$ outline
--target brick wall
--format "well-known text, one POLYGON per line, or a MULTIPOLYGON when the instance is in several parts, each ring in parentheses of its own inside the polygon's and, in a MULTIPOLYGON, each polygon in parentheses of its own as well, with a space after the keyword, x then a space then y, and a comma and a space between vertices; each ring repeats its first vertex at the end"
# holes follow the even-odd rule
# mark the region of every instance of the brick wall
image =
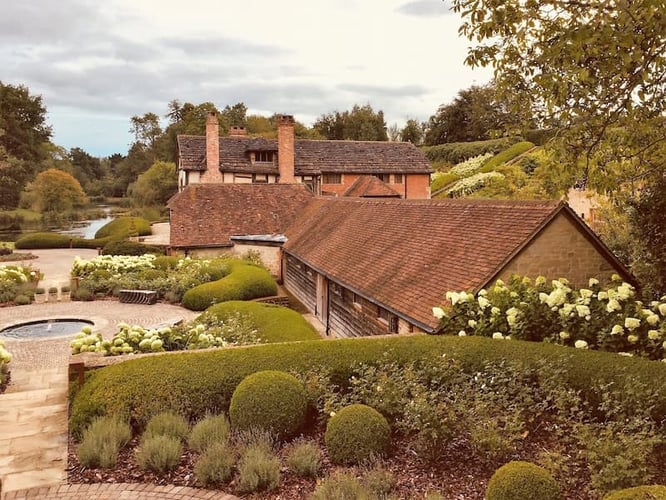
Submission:
POLYGON ((219 123, 216 113, 211 112, 207 115, 206 124, 206 169, 201 175, 200 182, 205 183, 223 183, 223 177, 219 170, 219 123))
POLYGON ((406 182, 406 198, 411 199, 430 199, 431 195, 430 188, 430 174, 410 174, 405 176, 404 182, 406 182))
POLYGON ((294 145, 294 127, 295 121, 293 116, 289 115, 279 115, 277 119, 278 131, 278 165, 280 176, 279 183, 295 183, 294 170, 294 154, 295 150, 294 145))
POLYGON ((525 275, 533 278, 542 275, 549 279, 566 278, 575 286, 587 286, 590 277, 594 277, 602 281, 608 281, 613 273, 617 272, 612 263, 605 258, 575 225, 565 213, 560 213, 532 242, 507 264, 498 276, 503 279, 507 279, 513 274, 525 275))

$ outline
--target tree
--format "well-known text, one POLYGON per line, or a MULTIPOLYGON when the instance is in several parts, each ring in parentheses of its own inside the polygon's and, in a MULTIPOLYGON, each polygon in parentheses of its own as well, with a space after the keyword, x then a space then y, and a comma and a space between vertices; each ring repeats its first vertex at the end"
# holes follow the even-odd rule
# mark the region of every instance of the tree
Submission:
POLYGON ((433 145, 454 142, 466 142, 489 139, 495 136, 507 135, 515 129, 520 127, 522 121, 521 117, 511 111, 510 106, 497 92, 495 86, 492 82, 482 86, 473 85, 468 89, 460 90, 453 102, 440 106, 436 114, 430 117, 424 143, 428 145, 433 145))
POLYGON ((386 141, 388 140, 387 127, 384 118, 383 111, 375 112, 371 106, 369 104, 362 106, 354 105, 351 111, 337 112, 320 116, 314 124, 314 129, 327 139, 332 140, 386 141))
POLYGON ((37 175, 34 181, 27 186, 28 197, 32 204, 33 209, 40 212, 62 213, 71 210, 72 208, 84 206, 88 200, 78 181, 72 175, 57 169, 49 169, 37 175))
POLYGON ((158 161, 154 163, 147 171, 140 175, 135 183, 130 186, 129 190, 130 196, 135 204, 142 206, 161 205, 165 205, 168 200, 177 190, 177 180, 176 167, 175 163, 158 161))
POLYGON ((135 138, 135 143, 139 143, 148 148, 152 148, 154 145, 156 140, 162 133, 162 129, 159 120, 159 116, 151 112, 141 116, 133 115, 130 120, 131 123, 130 132, 134 134, 135 138))
POLYGON ((52 132, 50 127, 45 124, 46 109, 43 105, 41 96, 31 96, 27 87, 21 85, 15 86, 0 82, 0 132, 0 146, 4 147, 6 154, 12 157, 30 162, 37 162, 43 159, 45 155, 42 149, 42 144, 49 141, 52 132))
POLYGON ((420 124, 417 120, 413 119, 408 119, 404 127, 400 132, 400 137, 403 142, 410 142, 416 145, 422 144, 424 137, 424 132, 425 124, 420 124))

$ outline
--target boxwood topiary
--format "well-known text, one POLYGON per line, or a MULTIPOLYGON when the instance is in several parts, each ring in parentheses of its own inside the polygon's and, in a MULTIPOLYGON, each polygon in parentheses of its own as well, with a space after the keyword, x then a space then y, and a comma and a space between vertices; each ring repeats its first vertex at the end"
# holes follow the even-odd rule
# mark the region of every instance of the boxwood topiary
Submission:
POLYGON ((248 430, 254 428, 260 428, 274 433, 278 439, 285 439, 295 435, 305 424, 307 409, 307 394, 301 382, 292 375, 279 371, 268 370, 255 373, 245 378, 237 387, 232 396, 229 411, 230 420, 233 428, 241 430, 248 430))
POLYGON ((648 486, 641 486, 619 490, 604 497, 604 500, 661 500, 666 499, 666 486, 662 485, 650 485, 648 486))
POLYGON ((486 491, 486 500, 560 500, 561 496, 558 485, 549 472, 533 463, 521 461, 512 461, 502 466, 494 473, 489 482, 486 491))
POLYGON ((332 461, 339 464, 357 464, 374 456, 381 456, 387 452, 390 442, 390 427, 384 416, 374 409, 368 406, 360 404, 354 404, 344 408, 332 417, 328 422, 325 435, 325 442, 327 450, 332 461))

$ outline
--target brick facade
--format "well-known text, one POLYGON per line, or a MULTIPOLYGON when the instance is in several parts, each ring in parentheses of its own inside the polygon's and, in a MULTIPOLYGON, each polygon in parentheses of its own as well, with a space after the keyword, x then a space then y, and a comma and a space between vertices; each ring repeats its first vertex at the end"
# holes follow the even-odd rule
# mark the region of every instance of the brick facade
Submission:
POLYGON ((200 174, 200 183, 222 183, 223 179, 219 169, 219 124, 216 112, 211 112, 207 115, 206 124, 206 170, 200 174))
POLYGON ((279 115, 277 118, 278 134, 278 157, 279 183, 295 183, 294 172, 294 123, 295 125, 294 117, 290 115, 279 115))

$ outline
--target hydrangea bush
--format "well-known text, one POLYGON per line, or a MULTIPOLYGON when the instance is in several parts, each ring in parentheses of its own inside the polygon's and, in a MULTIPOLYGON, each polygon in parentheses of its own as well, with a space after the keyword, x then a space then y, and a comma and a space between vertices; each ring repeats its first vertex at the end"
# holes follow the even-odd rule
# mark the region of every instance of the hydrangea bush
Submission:
POLYGON ((471 175, 476 173, 487 161, 494 156, 492 153, 487 153, 482 155, 476 156, 455 165, 449 172, 459 176, 460 177, 467 177, 471 175))
POLYGON ((666 296, 647 304, 637 299, 634 287, 615 274, 607 287, 601 287, 597 279, 589 279, 589 287, 576 289, 565 279, 548 281, 540 276, 533 283, 529 278, 513 276, 507 285, 500 279, 490 288, 481 290, 475 295, 468 292, 447 292, 446 297, 450 305, 433 308, 433 315, 440 320, 443 333, 466 335, 479 335, 500 339, 514 339, 551 342, 583 349, 596 349, 631 356, 636 355, 655 360, 663 359, 666 346, 666 296))
POLYGON ((23 295, 24 302, 19 303, 28 303, 32 300, 32 296, 35 288, 40 278, 40 273, 28 267, 13 265, 0 265, 0 303, 13 302, 20 302, 16 299, 23 295))
POLYGON ((459 197, 468 195, 480 189, 490 183, 494 179, 504 178, 504 175, 498 172, 494 172, 478 173, 473 175, 459 180, 453 186, 446 190, 446 194, 451 197, 459 197))

